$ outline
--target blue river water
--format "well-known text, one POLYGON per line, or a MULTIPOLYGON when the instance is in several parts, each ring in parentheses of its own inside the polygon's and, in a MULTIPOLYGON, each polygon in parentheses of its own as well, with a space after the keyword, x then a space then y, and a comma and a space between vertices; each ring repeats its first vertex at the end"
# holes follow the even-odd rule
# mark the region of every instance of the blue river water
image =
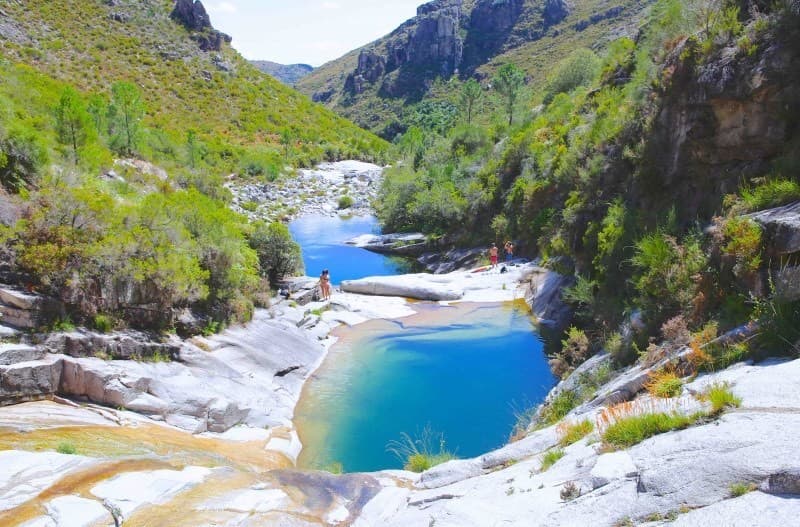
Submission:
POLYGON ((418 303, 419 314, 399 321, 374 321, 337 331, 340 339, 321 368, 308 383, 297 409, 295 419, 304 448, 299 461, 303 467, 324 467, 338 461, 346 471, 369 471, 402 467, 402 461, 386 447, 405 433, 413 438, 421 435, 425 427, 443 435, 446 449, 461 457, 477 456, 506 443, 515 421, 515 413, 542 401, 556 381, 549 369, 542 345, 526 309, 510 304, 456 304, 453 308, 418 303))
POLYGON ((380 228, 376 218, 371 216, 363 217, 359 216, 346 219, 326 216, 305 216, 292 221, 289 226, 292 236, 301 246, 306 275, 317 278, 325 268, 330 270, 332 283, 338 284, 343 280, 362 278, 368 276, 384 276, 410 272, 411 265, 405 260, 388 257, 345 244, 346 241, 362 234, 380 234, 380 228))

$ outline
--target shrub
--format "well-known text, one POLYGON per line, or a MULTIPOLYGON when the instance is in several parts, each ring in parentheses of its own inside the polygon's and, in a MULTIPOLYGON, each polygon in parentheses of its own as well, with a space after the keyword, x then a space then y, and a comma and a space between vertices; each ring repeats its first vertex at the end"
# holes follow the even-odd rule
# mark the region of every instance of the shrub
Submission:
POLYGON ((556 448, 547 451, 542 457, 540 470, 542 472, 546 471, 556 463, 560 459, 565 455, 565 451, 560 448, 556 448))
POLYGON ((249 244, 256 252, 259 262, 261 275, 268 278, 271 284, 276 285, 279 279, 287 275, 301 272, 302 268, 301 250, 298 244, 292 240, 287 226, 279 222, 270 223, 258 222, 254 227, 249 237, 249 244))
POLYGON ((715 415, 722 413, 727 408, 738 408, 741 404, 741 399, 734 395, 727 383, 715 383, 710 386, 704 394, 703 397, 709 401, 712 407, 711 413, 715 415))
POLYGON ((580 496, 580 489, 577 484, 573 481, 569 481, 565 483, 560 492, 560 496, 563 501, 570 501, 580 496))
POLYGON ((738 276, 757 271, 761 264, 762 231, 760 226, 753 219, 741 217, 734 217, 724 220, 723 231, 726 242, 722 249, 723 254, 735 258, 736 262, 733 273, 738 276))
POLYGON ((650 394, 656 397, 663 398, 671 398, 680 395, 683 385, 683 381, 673 371, 664 370, 651 373, 645 387, 650 394))
POLYGON ((563 447, 573 444, 592 432, 594 430, 594 426, 592 422, 588 420, 584 420, 576 423, 562 423, 557 427, 557 431, 560 437, 559 444, 563 447))
POLYGON ((548 425, 554 424, 560 420, 565 416, 580 403, 580 398, 576 392, 569 390, 563 390, 556 395, 552 400, 544 405, 541 410, 539 415, 539 419, 543 424, 548 425))
POLYGON ((736 498, 744 495, 750 492, 754 491, 759 487, 754 483, 739 482, 729 485, 729 496, 732 498, 736 498))
POLYGON ((340 210, 347 209, 352 207, 354 203, 353 197, 346 195, 342 195, 338 200, 338 207, 340 210))
POLYGON ((545 89, 544 103, 549 104, 557 94, 569 92, 578 87, 589 84, 596 76, 600 68, 600 61, 596 54, 589 49, 579 48, 574 51, 557 65, 554 72, 549 77, 545 89))
POLYGON ((688 329, 685 318, 681 314, 666 321, 661 328, 661 332, 664 339, 677 346, 683 346, 688 344, 691 340, 691 335, 688 329))
POLYGON ((454 156, 470 156, 483 149, 489 146, 490 143, 488 135, 485 129, 479 126, 459 125, 451 132, 451 151, 454 156))
POLYGON ((111 331, 114 327, 114 322, 112 318, 106 315, 98 314, 93 318, 93 324, 96 329, 102 333, 107 333, 111 331))
POLYGON ((780 206, 800 199, 800 183, 794 180, 777 177, 751 188, 747 188, 742 191, 742 198, 749 211, 755 211, 780 206))
POLYGON ((71 455, 75 455, 77 451, 76 447, 70 442, 65 441, 58 444, 56 451, 61 454, 71 455))
POLYGON ((588 338, 583 331, 575 327, 569 327, 566 339, 562 340, 562 351, 549 361, 553 373, 563 379, 572 369, 585 361, 588 356, 589 346, 589 342, 588 338))
POLYGON ((401 439, 391 441, 387 446, 387 450, 393 453, 403 464, 405 470, 420 473, 432 467, 450 460, 455 459, 455 454, 447 450, 443 434, 434 432, 427 425, 415 439, 406 433, 401 433, 401 439))
POLYGON ((603 441, 610 446, 616 448, 625 448, 635 445, 652 436, 674 430, 682 429, 692 425, 700 418, 700 414, 687 416, 676 413, 652 413, 640 415, 633 415, 621 418, 606 428, 602 435, 603 441))

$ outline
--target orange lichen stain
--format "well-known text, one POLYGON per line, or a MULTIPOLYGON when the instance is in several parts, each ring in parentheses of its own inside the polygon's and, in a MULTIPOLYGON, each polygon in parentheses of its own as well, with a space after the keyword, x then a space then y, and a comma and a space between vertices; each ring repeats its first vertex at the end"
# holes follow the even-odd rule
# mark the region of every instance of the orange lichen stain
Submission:
POLYGON ((143 471, 163 469, 178 469, 183 468, 164 461, 149 459, 136 459, 107 462, 71 472, 33 498, 15 508, 0 513, 0 525, 19 525, 45 513, 44 504, 57 497, 68 495, 79 495, 91 498, 89 490, 102 481, 121 473, 136 471, 143 471))
MULTIPOLYGON (((236 442, 196 436, 176 429, 155 425, 141 425, 135 426, 76 426, 34 430, 26 432, 0 428, 0 450, 51 451, 66 443, 72 446, 78 455, 99 458, 97 465, 71 472, 32 499, 13 509, 0 513, 0 525, 19 525, 44 513, 44 505, 54 498, 65 495, 80 495, 92 499, 90 489, 100 482, 122 473, 167 469, 182 470, 185 466, 230 467, 223 474, 236 475, 236 479, 224 484, 221 488, 233 488, 240 477, 249 481, 273 469, 291 467, 292 463, 284 454, 264 450, 264 441, 236 442)), ((156 525, 151 522, 140 525, 156 525)))

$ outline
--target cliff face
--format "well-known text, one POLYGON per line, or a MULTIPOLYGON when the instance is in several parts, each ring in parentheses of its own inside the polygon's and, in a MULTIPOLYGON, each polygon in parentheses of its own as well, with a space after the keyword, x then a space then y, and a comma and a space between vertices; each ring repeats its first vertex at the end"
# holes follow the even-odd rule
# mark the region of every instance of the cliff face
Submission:
POLYGON ((429 96, 435 78, 449 79, 453 76, 487 78, 500 63, 511 62, 520 65, 534 82, 543 82, 552 65, 578 47, 603 45, 608 38, 634 34, 637 24, 636 20, 651 0, 624 0, 610 9, 603 0, 578 0, 574 3, 563 0, 436 0, 420 6, 415 17, 405 22, 389 35, 322 66, 298 82, 297 88, 318 102, 322 102, 363 126, 389 137, 396 131, 396 126, 387 126, 393 121, 402 120, 403 106, 429 96), (545 54, 551 58, 540 59, 545 54))
POLYGON ((656 116, 648 149, 652 172, 644 181, 649 194, 667 196, 679 207, 682 217, 707 216, 718 206, 720 197, 736 191, 743 182, 772 171, 776 159, 798 148, 800 99, 800 33, 795 29, 776 34, 767 34, 754 43, 755 51, 750 54, 744 52, 734 44, 721 50, 710 59, 694 60, 698 52, 692 40, 685 41, 675 50, 665 69, 667 79, 662 103, 656 116))
POLYGON ((361 50, 356 69, 348 75, 343 90, 352 95, 363 93, 366 83, 376 83, 383 77, 399 70, 398 74, 385 79, 380 90, 391 96, 399 96, 419 90, 419 85, 414 86, 414 81, 420 79, 430 79, 440 76, 448 77, 457 70, 463 55, 463 40, 460 34, 463 0, 436 0, 419 7, 416 17, 406 22, 386 38, 375 45, 361 50))

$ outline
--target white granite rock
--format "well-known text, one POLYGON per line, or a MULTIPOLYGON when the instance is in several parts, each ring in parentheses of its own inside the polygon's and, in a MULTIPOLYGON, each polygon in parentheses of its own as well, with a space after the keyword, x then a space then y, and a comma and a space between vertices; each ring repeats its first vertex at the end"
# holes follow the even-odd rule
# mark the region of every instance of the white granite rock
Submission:
POLYGON ((88 527, 100 524, 107 525, 115 523, 113 518, 108 510, 98 501, 69 495, 71 496, 61 496, 52 500, 45 505, 48 514, 55 522, 58 527, 88 527))

